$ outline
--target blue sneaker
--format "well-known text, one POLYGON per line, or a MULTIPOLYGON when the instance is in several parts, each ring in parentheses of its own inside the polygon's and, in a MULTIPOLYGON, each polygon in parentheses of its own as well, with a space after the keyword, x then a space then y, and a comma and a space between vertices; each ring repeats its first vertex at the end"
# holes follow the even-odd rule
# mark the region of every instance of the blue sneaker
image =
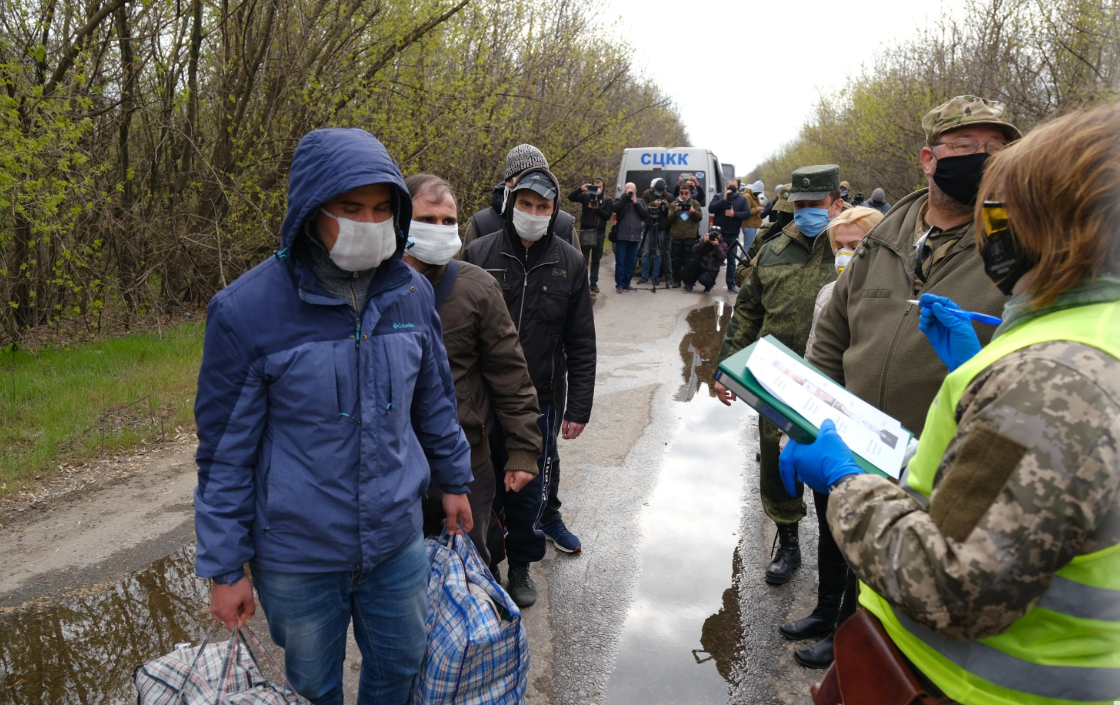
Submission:
POLYGON ((538 525, 540 529, 545 535, 548 540, 552 541, 557 549, 563 552, 570 553, 577 553, 581 551, 581 543, 579 539, 567 529, 562 519, 551 523, 538 525))

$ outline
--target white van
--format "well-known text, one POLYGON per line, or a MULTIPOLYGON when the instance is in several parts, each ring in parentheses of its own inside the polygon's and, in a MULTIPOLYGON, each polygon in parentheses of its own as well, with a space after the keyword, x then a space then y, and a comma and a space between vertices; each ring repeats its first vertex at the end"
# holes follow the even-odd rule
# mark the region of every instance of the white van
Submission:
POLYGON ((723 193, 726 181, 720 161, 711 150, 692 147, 667 148, 652 147, 648 148, 628 148, 624 150, 618 174, 615 198, 621 197, 625 183, 633 182, 637 188, 637 197, 649 188, 654 179, 663 178, 671 192, 677 183, 679 176, 685 173, 694 174, 705 193, 703 212, 704 217, 700 224, 700 235, 706 234, 712 221, 707 206, 716 195, 723 193))

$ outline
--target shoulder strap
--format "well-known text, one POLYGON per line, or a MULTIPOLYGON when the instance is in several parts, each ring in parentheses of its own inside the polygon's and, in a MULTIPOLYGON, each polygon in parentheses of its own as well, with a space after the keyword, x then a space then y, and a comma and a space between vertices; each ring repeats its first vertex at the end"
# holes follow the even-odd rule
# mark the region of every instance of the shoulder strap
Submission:
POLYGON ((435 309, 438 311, 442 306, 454 285, 460 270, 460 261, 453 259, 448 262, 443 278, 434 290, 434 297, 435 309))

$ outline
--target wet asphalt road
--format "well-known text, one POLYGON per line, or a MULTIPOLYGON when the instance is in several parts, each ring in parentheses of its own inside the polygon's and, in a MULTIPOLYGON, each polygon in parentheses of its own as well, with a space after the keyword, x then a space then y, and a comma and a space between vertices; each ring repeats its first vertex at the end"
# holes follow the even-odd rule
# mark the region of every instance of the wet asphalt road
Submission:
MULTIPOLYGON (((552 550, 532 569, 541 599, 524 613, 533 654, 528 703, 608 703, 809 703, 808 686, 822 674, 800 668, 791 657, 796 646, 777 635, 778 624, 811 611, 815 590, 815 522, 811 512, 802 525, 804 565, 788 585, 773 588, 761 580, 775 534, 757 500, 757 417, 742 402, 726 409, 711 396, 709 380, 733 298, 720 284, 710 296, 665 290, 620 294, 605 286, 595 305, 599 358, 595 406, 591 422, 580 439, 560 442, 561 492, 565 522, 583 540, 584 552, 571 556, 552 550)), ((0 609, 0 699, 0 703, 135 703, 128 676, 137 664, 168 651, 176 642, 197 640, 207 623, 205 586, 191 576, 193 550, 188 542, 191 462, 183 448, 164 460, 146 515, 113 517, 113 497, 81 527, 59 534, 59 540, 100 545, 95 561, 86 548, 67 558, 55 558, 47 572, 37 572, 38 556, 0 552, 0 609), (110 535, 93 542, 87 532, 105 531, 95 517, 129 537, 116 548, 110 535), (31 594, 48 597, 32 607, 24 601, 31 594), (150 517, 165 502, 160 522, 150 517), (138 572, 149 560, 170 554, 138 572)), ((352 640, 345 670, 349 702, 355 702, 359 658, 352 640)), ((603 284, 614 280, 609 256, 603 263, 603 284)), ((22 538, 43 528, 27 522, 19 531, 22 538)), ((264 638, 268 629, 258 611, 258 633, 264 638)), ((97 490, 102 494, 125 491, 119 486, 97 490)))

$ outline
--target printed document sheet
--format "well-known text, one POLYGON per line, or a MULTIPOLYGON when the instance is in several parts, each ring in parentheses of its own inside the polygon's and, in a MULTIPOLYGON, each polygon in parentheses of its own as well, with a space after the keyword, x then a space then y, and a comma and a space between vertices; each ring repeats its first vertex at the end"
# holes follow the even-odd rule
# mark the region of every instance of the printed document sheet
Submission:
POLYGON ((765 339, 760 339, 747 363, 747 369, 765 389, 818 428, 827 419, 833 419, 840 436, 852 450, 893 478, 899 478, 909 436, 898 421, 855 396, 842 387, 783 351, 765 339))

